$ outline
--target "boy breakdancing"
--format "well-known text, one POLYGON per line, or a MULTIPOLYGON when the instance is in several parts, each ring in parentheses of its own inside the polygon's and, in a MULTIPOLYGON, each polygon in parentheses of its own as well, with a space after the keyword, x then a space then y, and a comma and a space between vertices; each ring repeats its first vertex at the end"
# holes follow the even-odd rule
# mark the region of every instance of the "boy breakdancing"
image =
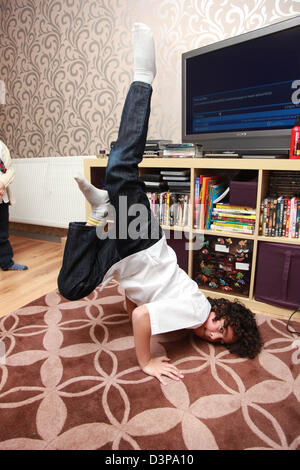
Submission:
POLYGON ((92 211, 86 223, 78 222, 70 223, 62 267, 58 279, 58 286, 62 295, 71 301, 87 296, 101 283, 105 284, 114 277, 124 289, 128 301, 128 311, 132 320, 137 359, 142 370, 147 374, 155 377, 164 384, 163 375, 179 381, 183 376, 182 372, 172 365, 167 357, 152 358, 150 352, 150 337, 154 335, 180 329, 193 329, 196 335, 211 342, 222 342, 233 352, 245 357, 253 357, 260 351, 261 343, 258 330, 252 313, 240 304, 229 302, 223 299, 214 300, 206 298, 197 285, 178 265, 175 253, 167 244, 165 237, 151 210, 148 199, 138 175, 138 165, 142 159, 147 135, 153 79, 156 73, 154 44, 151 30, 146 25, 136 23, 134 27, 134 80, 130 87, 123 109, 117 142, 111 151, 106 171, 106 191, 97 189, 80 176, 76 178, 79 187, 91 205, 92 211), (115 209, 116 221, 116 238, 99 236, 105 225, 110 202, 115 209), (136 224, 137 210, 140 215, 136 224))

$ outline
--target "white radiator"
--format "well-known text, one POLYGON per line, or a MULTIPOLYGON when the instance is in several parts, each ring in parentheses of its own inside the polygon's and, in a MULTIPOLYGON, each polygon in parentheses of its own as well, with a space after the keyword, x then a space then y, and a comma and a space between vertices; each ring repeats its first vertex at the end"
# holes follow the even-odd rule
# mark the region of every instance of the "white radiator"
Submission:
POLYGON ((82 221, 86 220, 85 208, 85 200, 73 177, 79 172, 84 174, 84 159, 95 157, 81 156, 74 157, 51 157, 12 159, 12 164, 15 169, 15 179, 10 185, 16 200, 16 204, 10 207, 10 221, 15 222, 56 227, 67 228, 70 221, 82 221))

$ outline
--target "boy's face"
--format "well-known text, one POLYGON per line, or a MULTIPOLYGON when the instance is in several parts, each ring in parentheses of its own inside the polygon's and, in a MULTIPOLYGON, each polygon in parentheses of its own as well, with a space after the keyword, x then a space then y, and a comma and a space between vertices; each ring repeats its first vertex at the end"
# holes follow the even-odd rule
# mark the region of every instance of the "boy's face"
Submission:
POLYGON ((219 320, 215 320, 216 315, 214 311, 211 311, 206 321, 201 326, 194 330, 195 334, 201 338, 211 342, 225 344, 229 344, 235 341, 234 329, 230 326, 224 327, 225 319, 224 317, 219 320))

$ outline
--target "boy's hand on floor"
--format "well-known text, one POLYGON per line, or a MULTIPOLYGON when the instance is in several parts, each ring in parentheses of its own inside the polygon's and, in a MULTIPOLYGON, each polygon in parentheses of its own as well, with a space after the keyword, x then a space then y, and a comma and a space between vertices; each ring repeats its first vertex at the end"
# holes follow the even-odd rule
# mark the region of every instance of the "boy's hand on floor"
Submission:
POLYGON ((168 364, 169 358, 162 356, 163 357, 153 358, 141 369, 147 374, 156 377, 164 386, 168 384, 163 380, 162 375, 167 376, 174 380, 179 380, 185 376, 172 364, 168 364))

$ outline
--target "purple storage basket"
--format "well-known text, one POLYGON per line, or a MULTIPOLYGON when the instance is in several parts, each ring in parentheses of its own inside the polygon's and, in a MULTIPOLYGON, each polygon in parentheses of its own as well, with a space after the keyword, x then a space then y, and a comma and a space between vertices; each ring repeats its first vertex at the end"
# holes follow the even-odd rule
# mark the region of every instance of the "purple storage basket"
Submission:
POLYGON ((245 206, 249 207, 256 208, 257 202, 257 181, 230 181, 230 185, 229 200, 231 205, 245 206))
POLYGON ((300 246, 267 242, 259 242, 256 271, 255 290, 255 299, 272 305, 290 309, 296 309, 300 302, 300 246))

